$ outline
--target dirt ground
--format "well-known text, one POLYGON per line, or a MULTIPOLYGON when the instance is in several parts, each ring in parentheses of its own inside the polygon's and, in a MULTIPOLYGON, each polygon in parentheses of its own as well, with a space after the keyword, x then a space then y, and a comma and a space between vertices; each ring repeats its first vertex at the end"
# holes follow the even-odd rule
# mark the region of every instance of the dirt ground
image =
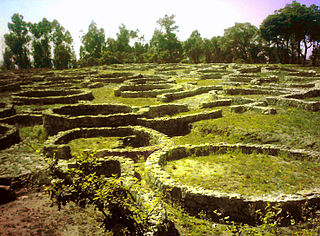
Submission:
POLYGON ((17 196, 17 200, 4 204, 0 205, 0 236, 37 235, 88 235, 89 232, 92 235, 104 235, 103 231, 97 224, 93 224, 94 220, 90 215, 89 211, 94 209, 79 209, 75 206, 69 206, 63 207, 59 212, 57 206, 51 207, 50 198, 43 188, 39 189, 29 189, 23 188, 16 192, 17 196))

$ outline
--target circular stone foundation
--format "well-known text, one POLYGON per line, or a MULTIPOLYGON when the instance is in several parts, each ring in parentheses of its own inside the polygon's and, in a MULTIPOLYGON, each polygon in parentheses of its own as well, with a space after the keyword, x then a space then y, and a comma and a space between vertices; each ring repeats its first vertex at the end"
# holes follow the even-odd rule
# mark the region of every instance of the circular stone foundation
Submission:
POLYGON ((19 131, 13 126, 5 124, 0 124, 0 150, 2 150, 8 148, 13 145, 20 142, 20 140, 19 131))
POLYGON ((182 87, 183 86, 170 83, 166 83, 152 84, 146 83, 148 84, 142 84, 124 85, 120 86, 117 90, 114 90, 114 92, 115 96, 119 96, 127 98, 146 97, 152 97, 154 98, 161 94, 182 91, 182 87))
POLYGON ((124 156, 129 157, 135 160, 142 156, 148 156, 153 152, 165 146, 171 146, 172 143, 167 136, 151 129, 139 126, 128 126, 124 127, 113 127, 91 128, 78 128, 60 132, 56 135, 49 138, 44 145, 43 151, 46 156, 53 157, 60 159, 70 159, 72 156, 69 142, 73 140, 82 138, 105 137, 123 137, 123 143, 122 148, 114 149, 88 150, 84 151, 93 154, 100 157, 109 156, 124 156))
POLYGON ((58 89, 60 90, 35 90, 25 91, 17 93, 12 94, 13 103, 20 105, 38 105, 61 104, 65 104, 76 103, 82 100, 93 100, 94 98, 91 91, 87 90, 79 90, 75 89, 71 90, 64 90, 58 89))
POLYGON ((133 108, 129 106, 124 105, 108 104, 76 104, 74 105, 68 105, 57 108, 49 109, 43 112, 44 122, 44 126, 47 136, 55 135, 60 131, 72 129, 80 127, 112 127, 130 125, 137 125, 137 118, 142 116, 133 112, 133 108))
POLYGON ((199 187, 183 184, 179 181, 172 178, 164 169, 164 167, 168 161, 177 160, 193 155, 198 157, 207 156, 212 153, 215 154, 224 154, 239 151, 245 154, 259 153, 274 156, 284 155, 291 160, 306 160, 319 162, 320 157, 320 153, 294 149, 285 149, 277 146, 269 145, 222 144, 206 144, 197 146, 180 146, 156 152, 149 157, 146 162, 146 171, 148 174, 148 180, 151 185, 161 190, 162 192, 173 200, 178 202, 190 213, 196 215, 203 211, 214 220, 218 221, 228 216, 233 221, 251 224, 259 223, 259 217, 256 212, 259 210, 263 213, 269 202, 273 206, 279 204, 282 209, 282 212, 279 217, 291 216, 283 219, 282 225, 290 224, 290 217, 298 221, 302 220, 302 208, 306 206, 312 206, 315 211, 320 207, 320 191, 318 187, 313 190, 306 190, 293 194, 271 194, 260 196, 242 195, 234 193, 226 193, 221 190, 211 190, 199 187), (222 215, 215 214, 218 210, 222 215))

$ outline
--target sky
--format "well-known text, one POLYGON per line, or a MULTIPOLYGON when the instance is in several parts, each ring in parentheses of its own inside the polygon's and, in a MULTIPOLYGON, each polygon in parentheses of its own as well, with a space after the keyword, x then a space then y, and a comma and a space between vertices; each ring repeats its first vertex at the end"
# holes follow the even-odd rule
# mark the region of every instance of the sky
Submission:
MULTIPOLYGON (((225 29, 231 27, 236 23, 242 23, 249 22, 258 27, 266 17, 287 4, 292 3, 292 0, 155 0, 44 0, 0 0, 0 55, 4 49, 4 44, 3 35, 8 32, 8 22, 11 22, 11 18, 14 13, 18 13, 24 16, 24 20, 30 22, 35 23, 40 21, 45 17, 51 21, 55 19, 66 29, 70 31, 74 41, 74 46, 77 54, 81 44, 80 37, 88 31, 89 24, 93 21, 97 24, 98 28, 104 28, 106 37, 116 38, 116 34, 119 30, 119 25, 124 24, 128 30, 139 30, 140 36, 144 35, 146 41, 149 41, 152 37, 154 30, 160 26, 156 23, 159 18, 163 18, 166 14, 170 15, 174 14, 176 23, 179 28, 177 35, 180 41, 186 40, 194 30, 198 30, 203 38, 210 38, 214 36, 223 35, 225 29)), ((320 5, 320 0, 299 0, 297 1, 308 6, 312 4, 320 5)))

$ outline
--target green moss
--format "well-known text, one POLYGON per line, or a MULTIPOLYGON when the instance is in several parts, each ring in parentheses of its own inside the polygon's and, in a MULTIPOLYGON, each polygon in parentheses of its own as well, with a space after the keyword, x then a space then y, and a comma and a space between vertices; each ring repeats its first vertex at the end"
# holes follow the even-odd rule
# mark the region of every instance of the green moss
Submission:
POLYGON ((318 176, 320 169, 320 164, 312 162, 306 161, 301 162, 297 161, 292 161, 280 156, 276 157, 263 154, 256 154, 231 153, 221 155, 213 154, 206 156, 192 156, 178 160, 168 162, 164 168, 173 178, 184 184, 202 187, 206 189, 215 190, 223 192, 232 193, 260 195, 274 193, 295 193, 298 191, 317 187, 320 183, 318 176))

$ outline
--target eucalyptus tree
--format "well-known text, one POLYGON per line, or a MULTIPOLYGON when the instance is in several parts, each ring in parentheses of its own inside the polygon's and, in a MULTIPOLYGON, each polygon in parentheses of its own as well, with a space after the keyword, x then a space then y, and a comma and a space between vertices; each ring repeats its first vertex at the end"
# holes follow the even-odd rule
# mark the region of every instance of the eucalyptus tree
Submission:
POLYGON ((57 69, 63 69, 68 68, 68 67, 71 63, 75 61, 75 57, 74 52, 72 45, 73 40, 71 35, 69 31, 68 31, 62 26, 60 24, 57 20, 52 21, 53 30, 52 37, 52 41, 54 45, 54 59, 53 57, 54 67, 57 69))
POLYGON ((30 68, 31 66, 29 55, 30 53, 28 45, 29 41, 30 43, 31 38, 29 34, 29 24, 23 20, 23 16, 17 13, 12 15, 11 22, 8 23, 9 33, 4 35, 6 47, 4 55, 4 60, 6 68, 12 68, 16 66, 20 69, 26 68, 30 68))
POLYGON ((93 64, 97 63, 98 59, 102 57, 103 51, 105 50, 106 46, 104 29, 102 28, 98 29, 97 24, 93 21, 92 21, 88 28, 88 32, 81 37, 81 41, 83 45, 80 48, 80 59, 83 65, 84 64, 88 64, 90 60, 96 61, 93 64))
POLYGON ((50 68, 52 67, 51 58, 51 47, 52 33, 53 27, 52 23, 45 18, 43 18, 43 20, 38 23, 33 23, 35 24, 30 23, 30 30, 33 36, 32 47, 32 51, 34 67, 39 68, 50 68))
POLYGON ((176 62, 180 61, 183 55, 183 51, 181 42, 177 39, 176 32, 178 32, 178 26, 174 24, 176 23, 174 19, 175 15, 168 16, 167 14, 162 18, 161 18, 156 22, 160 25, 160 29, 156 29, 150 42, 150 49, 153 54, 153 58, 157 58, 158 62, 176 62))
POLYGON ((185 54, 189 59, 192 63, 199 63, 202 56, 203 56, 204 52, 204 43, 200 33, 196 30, 192 32, 190 36, 183 44, 183 49, 185 54))

